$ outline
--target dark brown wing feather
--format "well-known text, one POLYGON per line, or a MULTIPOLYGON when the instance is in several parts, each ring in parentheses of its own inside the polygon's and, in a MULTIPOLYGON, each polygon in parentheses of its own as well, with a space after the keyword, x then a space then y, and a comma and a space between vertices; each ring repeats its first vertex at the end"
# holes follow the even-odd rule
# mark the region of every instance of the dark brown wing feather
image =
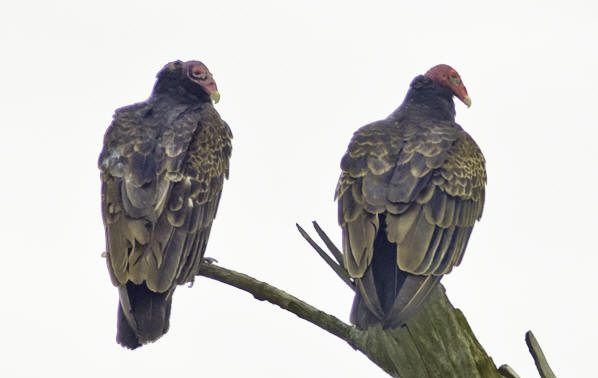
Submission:
MULTIPOLYGON (((356 301, 365 304, 370 313, 362 326, 380 320, 387 326, 397 326, 412 314, 438 282, 440 277, 459 264, 474 223, 482 214, 486 176, 483 156, 472 138, 457 125, 448 121, 422 121, 398 125, 388 119, 365 126, 356 132, 341 163, 342 171, 336 193, 339 204, 339 222, 342 228, 345 264, 350 274, 356 279, 359 290, 356 301), (393 264, 398 269, 376 268, 371 265, 385 266, 393 264), (373 254, 387 253, 393 257, 377 257, 373 254), (383 283, 384 279, 391 280, 393 284, 383 283), (380 262, 373 265, 375 258, 380 262)), ((353 321, 359 324, 360 314, 354 305, 353 321)))
POLYGON ((113 283, 121 288, 121 305, 119 318, 127 319, 133 330, 122 330, 119 341, 127 346, 126 333, 130 331, 137 335, 139 343, 154 340, 167 330, 171 296, 176 285, 191 282, 198 271, 218 206, 224 179, 228 175, 232 133, 211 104, 202 104, 193 108, 168 105, 168 109, 160 109, 158 105, 143 103, 118 110, 112 124, 106 134, 100 161, 102 184, 102 209, 106 231, 108 266, 113 283), (141 326, 142 308, 137 311, 125 294, 124 288, 132 288, 131 283, 144 288, 146 297, 156 298, 156 302, 146 307, 162 305, 163 310, 158 312, 163 324, 161 332, 156 333, 156 321, 150 319, 146 330, 141 326), (168 114, 164 117, 155 114, 168 114))

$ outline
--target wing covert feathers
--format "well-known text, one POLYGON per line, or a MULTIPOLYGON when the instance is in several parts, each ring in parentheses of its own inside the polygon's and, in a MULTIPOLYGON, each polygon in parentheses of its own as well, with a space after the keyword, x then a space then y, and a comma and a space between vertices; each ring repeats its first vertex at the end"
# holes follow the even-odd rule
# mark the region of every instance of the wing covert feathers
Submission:
MULTIPOLYGON (((139 326, 140 319, 129 308, 130 304, 123 288, 131 284, 146 287, 148 293, 160 295, 163 307, 167 305, 175 285, 193 281, 204 254, 212 223, 217 211, 224 180, 228 176, 232 133, 211 104, 203 103, 195 106, 166 104, 146 102, 117 110, 113 121, 106 134, 99 162, 102 184, 102 211, 106 234, 108 268, 113 284, 121 288, 121 308, 118 313, 126 318, 130 327, 139 326)), ((123 345, 132 344, 125 325, 119 328, 123 345)), ((153 326, 163 330, 156 338, 166 331, 167 325, 153 326)), ((134 330, 140 338, 144 334, 140 327, 134 330)))

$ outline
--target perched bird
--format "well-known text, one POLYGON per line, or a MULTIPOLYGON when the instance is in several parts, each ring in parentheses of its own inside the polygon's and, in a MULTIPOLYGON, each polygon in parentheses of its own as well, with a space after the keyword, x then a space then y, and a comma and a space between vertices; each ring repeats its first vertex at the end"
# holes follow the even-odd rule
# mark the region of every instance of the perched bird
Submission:
POLYGON ((104 138, 104 146, 99 158, 102 187, 102 214, 105 227, 107 264, 112 283, 118 287, 119 297, 116 341, 125 347, 133 349, 159 338, 168 331, 173 293, 177 285, 192 282, 204 255, 213 220, 216 214, 224 180, 228 178, 232 133, 213 106, 212 101, 217 102, 220 96, 211 73, 205 65, 198 61, 168 63, 159 73, 150 98, 143 102, 117 109, 104 138))
POLYGON ((379 322, 386 329, 403 325, 413 315, 442 277, 460 263, 475 221, 481 217, 484 203, 486 177, 484 157, 475 142, 455 121, 454 95, 469 107, 472 103, 458 73, 448 65, 438 65, 413 80, 403 103, 386 119, 369 124, 356 131, 341 162, 341 174, 335 195, 338 201, 339 221, 342 229, 344 263, 349 273, 355 280, 357 288, 351 314, 351 322, 363 330, 379 322))

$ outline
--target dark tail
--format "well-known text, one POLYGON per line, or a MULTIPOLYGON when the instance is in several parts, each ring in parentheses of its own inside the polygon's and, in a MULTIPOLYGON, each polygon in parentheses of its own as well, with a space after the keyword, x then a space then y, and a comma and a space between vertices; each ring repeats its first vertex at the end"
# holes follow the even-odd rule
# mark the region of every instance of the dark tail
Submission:
POLYGON ((355 325, 360 329, 365 330, 369 327, 376 324, 381 322, 382 319, 371 311, 358 289, 356 289, 356 293, 354 299, 351 311, 350 318, 351 323, 355 325))
POLYGON ((391 328, 405 324, 417 311, 424 302, 433 288, 439 283, 441 276, 426 276, 414 275, 399 269, 397 265, 397 259, 396 244, 388 241, 384 232, 379 232, 374 243, 374 254, 370 265, 362 278, 356 279, 357 287, 350 318, 351 322, 361 329, 366 329, 370 326, 381 322, 384 328, 391 328))
POLYGON ((171 306, 172 302, 172 292, 158 293, 150 291, 145 284, 137 285, 129 282, 124 286, 119 287, 119 293, 120 297, 118 310, 117 329, 116 339, 118 343, 130 349, 134 349, 146 343, 155 341, 168 331, 171 306))

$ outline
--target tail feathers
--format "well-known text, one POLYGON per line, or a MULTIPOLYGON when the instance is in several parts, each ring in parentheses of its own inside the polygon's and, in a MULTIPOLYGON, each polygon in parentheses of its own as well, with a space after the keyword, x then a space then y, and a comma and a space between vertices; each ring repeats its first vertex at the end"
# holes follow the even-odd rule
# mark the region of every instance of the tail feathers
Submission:
POLYGON ((117 330, 116 341, 121 345, 129 349, 135 349, 141 345, 134 329, 129 323, 125 315, 121 304, 119 302, 118 311, 117 326, 117 330))
POLYGON ((350 318, 351 323, 355 325, 360 329, 364 330, 373 325, 380 323, 383 319, 372 312, 364 300, 359 290, 356 291, 351 311, 350 318))
POLYGON ((383 323, 384 328, 393 328, 404 324, 416 314, 418 310, 425 301, 431 292, 438 284, 442 276, 422 276, 407 274, 403 284, 395 299, 393 306, 384 318, 383 323))
POLYGON ((408 321, 414 316, 432 291, 440 281, 441 276, 420 276, 402 272, 406 276, 402 285, 395 294, 394 302, 389 309, 385 309, 382 314, 378 311, 379 307, 371 304, 378 301, 367 300, 370 297, 374 297, 378 295, 384 295, 384 293, 374 292, 375 293, 361 291, 368 286, 359 285, 355 295, 351 312, 350 321, 359 328, 364 330, 373 325, 381 323, 384 328, 393 328, 404 325, 408 321))
POLYGON ((415 275, 399 269, 397 262, 397 248, 395 243, 389 242, 385 234, 381 232, 377 236, 374 242, 374 253, 372 258, 371 265, 367 268, 362 277, 356 279, 357 288, 351 316, 351 322, 361 329, 367 329, 370 325, 381 323, 384 328, 393 328, 404 324, 414 315, 424 302, 433 288, 437 285, 440 280, 441 276, 433 276, 415 275))
POLYGON ((130 349, 134 349, 146 343, 155 341, 168 331, 170 314, 172 299, 171 291, 160 293, 153 292, 147 288, 146 284, 137 285, 130 282, 118 288, 120 297, 118 312, 116 341, 120 344, 130 349))

